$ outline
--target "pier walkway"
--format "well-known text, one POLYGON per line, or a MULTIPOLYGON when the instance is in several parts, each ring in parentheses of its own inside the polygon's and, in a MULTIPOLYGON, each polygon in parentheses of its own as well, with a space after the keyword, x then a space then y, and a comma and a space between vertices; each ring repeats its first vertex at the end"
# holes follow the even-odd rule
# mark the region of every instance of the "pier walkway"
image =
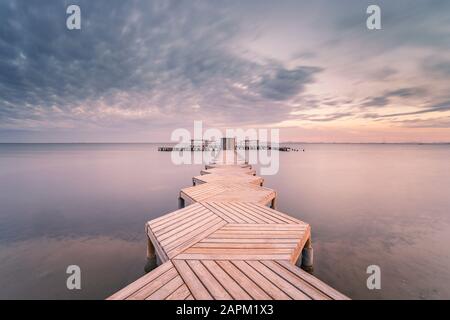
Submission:
POLYGON ((208 174, 192 178, 195 186, 182 189, 180 193, 180 209, 147 222, 145 230, 148 237, 148 247, 147 258, 153 270, 108 298, 113 300, 132 299, 174 299, 178 300, 191 299, 280 299, 284 300, 293 299, 348 299, 348 298, 304 270, 312 268, 311 228, 308 224, 275 209, 276 191, 261 186, 264 179, 255 176, 250 166, 239 163, 218 163, 207 166, 208 174))

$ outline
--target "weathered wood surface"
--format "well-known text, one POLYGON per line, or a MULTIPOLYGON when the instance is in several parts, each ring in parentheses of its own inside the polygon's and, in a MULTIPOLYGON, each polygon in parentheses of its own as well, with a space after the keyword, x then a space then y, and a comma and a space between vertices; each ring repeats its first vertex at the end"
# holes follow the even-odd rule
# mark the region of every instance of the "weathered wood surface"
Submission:
POLYGON ((276 194, 274 190, 259 186, 260 177, 253 177, 254 170, 238 165, 228 165, 205 170, 211 178, 193 177, 202 183, 192 187, 182 189, 180 195, 188 206, 150 221, 146 224, 146 231, 151 247, 151 252, 155 252, 162 264, 152 271, 108 298, 115 300, 128 299, 201 299, 303 299, 348 299, 348 298, 294 264, 301 259, 302 249, 310 244, 311 229, 308 224, 279 211, 266 207, 270 203, 274 205, 276 194))
POLYGON ((239 153, 233 150, 223 150, 218 153, 216 157, 212 162, 212 163, 206 165, 206 169, 229 166, 238 166, 244 168, 251 168, 251 165, 248 164, 239 154, 239 153))
POLYGON ((184 200, 186 204, 190 204, 198 202, 203 202, 207 201, 212 202, 231 202, 235 201, 252 202, 270 206, 277 195, 275 190, 251 184, 233 183, 221 183, 207 183, 181 189, 180 193, 180 197, 184 200))
POLYGON ((258 260, 262 258, 270 260, 285 260, 295 263, 299 258, 302 249, 310 236, 310 228, 308 224, 277 211, 255 203, 239 202, 200 202, 177 211, 167 216, 163 219, 156 219, 147 223, 147 235, 151 239, 158 255, 163 262, 174 258, 190 260, 204 260, 208 259, 217 260, 258 260))
POLYGON ((171 261, 165 263, 108 298, 110 300, 157 300, 168 299, 185 300, 189 299, 206 300, 214 299, 221 300, 229 300, 233 299, 240 300, 327 300, 335 299, 344 300, 348 298, 313 276, 283 260, 185 260, 176 258, 171 261))
POLYGON ((241 174, 256 175, 256 170, 249 167, 231 166, 221 166, 219 167, 213 167, 215 168, 201 170, 201 175, 210 174, 229 175, 237 175, 241 174))
POLYGON ((229 184, 233 183, 242 184, 252 184, 262 186, 264 182, 264 180, 262 177, 245 174, 236 174, 232 175, 218 174, 204 174, 206 175, 193 176, 193 186, 206 183, 216 183, 229 184))

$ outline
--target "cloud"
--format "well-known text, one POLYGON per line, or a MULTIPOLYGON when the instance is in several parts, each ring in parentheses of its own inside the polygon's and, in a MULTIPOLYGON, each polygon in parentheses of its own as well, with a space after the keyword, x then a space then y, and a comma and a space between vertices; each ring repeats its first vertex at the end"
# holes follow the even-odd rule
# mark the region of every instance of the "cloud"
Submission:
POLYGON ((38 3, 21 1, 5 0, 0 2, 0 128, 12 140, 15 132, 22 137, 46 131, 45 138, 53 133, 91 134, 95 141, 96 130, 135 132, 137 137, 144 130, 167 130, 192 124, 192 120, 202 119, 212 126, 261 126, 296 119, 306 110, 314 114, 303 117, 313 122, 332 122, 352 116, 363 118, 371 108, 377 109, 399 101, 413 102, 418 106, 434 104, 447 91, 445 78, 448 73, 448 2, 433 0, 431 5, 416 1, 382 2, 383 32, 369 32, 365 27, 365 8, 367 1, 346 1, 344 5, 327 1, 287 1, 282 4, 252 0, 219 2, 206 0, 183 1, 167 0, 134 0, 60 1, 42 0, 38 3), (66 7, 73 3, 80 5, 82 13, 82 31, 70 31, 65 28, 66 7), (417 68, 404 67, 406 51, 410 65, 417 68))
POLYGON ((384 94, 379 96, 367 98, 361 105, 363 107, 385 107, 391 103, 391 98, 395 98, 395 97, 404 99, 413 97, 422 96, 426 94, 426 90, 424 88, 416 87, 412 87, 408 88, 402 88, 385 92, 384 94))
POLYGON ((438 117, 440 118, 424 119, 412 119, 408 120, 394 121, 394 123, 398 123, 405 127, 412 128, 450 128, 450 117, 438 117))
POLYGON ((363 117, 368 118, 387 118, 404 116, 417 115, 432 113, 437 112, 443 112, 450 111, 450 100, 449 100, 431 105, 428 106, 420 110, 408 112, 393 113, 385 114, 370 113, 363 115, 363 117))
POLYGON ((278 62, 269 60, 253 61, 234 53, 229 47, 240 28, 239 21, 226 14, 228 9, 208 2, 181 3, 177 1, 134 1, 130 4, 119 1, 78 1, 82 11, 82 31, 69 31, 65 29, 65 2, 42 1, 37 5, 11 1, 0 4, 7 23, 0 36, 0 83, 1 99, 0 125, 7 128, 19 126, 31 128, 48 127, 57 121, 61 127, 101 125, 106 127, 119 125, 119 121, 134 122, 138 127, 157 123, 175 126, 208 113, 210 122, 261 123, 278 121, 289 115, 290 109, 279 104, 303 92, 306 84, 313 82, 313 75, 321 71, 319 67, 305 66, 288 69, 278 62), (268 109, 262 116, 258 106, 268 109), (192 109, 193 104, 201 107, 192 109))
POLYGON ((424 62, 423 65, 424 71, 430 76, 436 76, 441 77, 448 80, 450 77, 450 60, 446 59, 442 59, 438 57, 427 57, 424 62))
POLYGON ((340 119, 349 117, 354 116, 354 113, 350 112, 337 112, 335 113, 328 114, 322 115, 300 115, 299 120, 305 120, 315 122, 331 122, 340 119))
POLYGON ((384 81, 391 78, 393 76, 397 74, 398 74, 398 70, 394 69, 396 68, 390 67, 389 66, 377 70, 374 72, 373 72, 370 74, 371 78, 377 81, 384 81))
POLYGON ((314 80, 313 76, 322 70, 322 68, 305 66, 300 66, 293 70, 287 70, 283 68, 279 68, 269 75, 264 75, 261 81, 257 85, 259 91, 263 97, 274 100, 286 100, 295 96, 303 91, 306 84, 312 83, 314 80))

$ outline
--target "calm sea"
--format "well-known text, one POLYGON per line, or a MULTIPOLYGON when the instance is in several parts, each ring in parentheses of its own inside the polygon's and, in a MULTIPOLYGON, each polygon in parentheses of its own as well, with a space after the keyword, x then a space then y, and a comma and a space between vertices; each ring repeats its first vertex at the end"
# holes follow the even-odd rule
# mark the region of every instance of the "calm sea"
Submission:
MULTIPOLYGON (((177 193, 180 188, 191 185, 191 177, 199 173, 201 166, 174 166, 168 153, 157 152, 154 144, 0 144, 0 298, 81 299, 102 299, 143 275, 146 246, 144 227, 145 222, 177 208, 177 193), (69 291, 66 287, 66 268, 70 265, 81 266, 82 290, 69 291)), ((450 299, 450 145, 388 145, 306 144, 297 146, 306 152, 280 153, 280 170, 277 175, 265 177, 265 186, 276 189, 279 194, 278 209, 310 223, 312 227, 315 259, 315 275, 354 299, 450 299), (378 265, 381 269, 381 290, 368 290, 366 284, 368 265, 378 265)))

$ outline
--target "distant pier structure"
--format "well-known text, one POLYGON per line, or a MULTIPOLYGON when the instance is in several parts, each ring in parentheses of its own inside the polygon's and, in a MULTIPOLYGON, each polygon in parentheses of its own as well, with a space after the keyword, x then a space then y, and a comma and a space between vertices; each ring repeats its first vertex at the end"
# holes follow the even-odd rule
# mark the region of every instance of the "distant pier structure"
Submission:
POLYGON ((291 147, 275 145, 270 142, 262 142, 258 139, 254 140, 246 139, 242 141, 238 142, 237 137, 222 137, 219 142, 214 141, 210 140, 201 140, 191 139, 190 144, 181 145, 173 146, 162 146, 158 147, 158 151, 168 152, 175 151, 186 151, 190 152, 199 151, 210 151, 225 150, 229 151, 236 150, 276 150, 286 152, 293 151, 297 151, 299 150, 291 147))
POLYGON ((221 147, 222 145, 222 150, 236 150, 237 145, 236 144, 236 138, 225 137, 221 139, 222 142, 221 147))

